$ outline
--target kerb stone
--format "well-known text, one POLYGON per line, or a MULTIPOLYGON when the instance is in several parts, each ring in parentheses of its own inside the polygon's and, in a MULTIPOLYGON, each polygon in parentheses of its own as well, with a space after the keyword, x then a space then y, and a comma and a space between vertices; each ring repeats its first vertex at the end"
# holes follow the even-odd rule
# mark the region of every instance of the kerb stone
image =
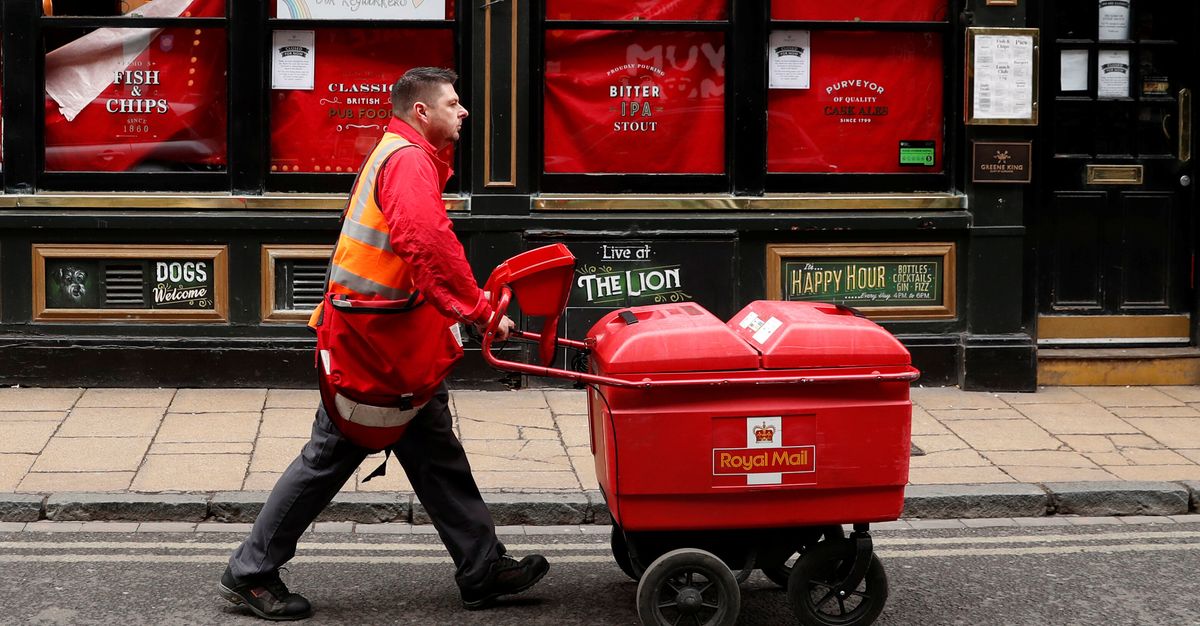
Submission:
POLYGON ((995 484, 961 485, 910 485, 906 489, 903 517, 911 518, 958 519, 969 518, 1034 517, 1046 515, 1049 509, 1050 501, 1046 493, 1036 485, 1024 484, 1000 483, 995 484))
POLYGON ((188 494, 119 494, 97 493, 67 493, 51 495, 46 502, 46 518, 55 521, 146 521, 150 522, 173 521, 201 522, 207 515, 208 503, 205 496, 188 494))
MULTIPOLYGON (((485 501, 497 526, 547 526, 578 525, 587 523, 589 511, 589 500, 581 493, 569 494, 484 494, 485 501)), ((423 506, 417 500, 413 507, 413 525, 430 524, 431 520, 423 506)))
POLYGON ((39 520, 43 509, 44 496, 25 494, 0 494, 0 522, 29 522, 39 520))
POLYGON ((610 510, 602 492, 598 490, 590 490, 585 493, 589 503, 589 515, 585 523, 600 525, 611 525, 613 521, 610 510))
POLYGON ((1187 481, 1182 483, 1189 492, 1190 494, 1190 510, 1193 512, 1200 512, 1200 481, 1187 481))
POLYGON ((216 522, 237 523, 253 523, 259 514, 270 492, 217 492, 209 502, 209 519, 216 522))
POLYGON ((1177 483, 1159 482, 1109 481, 1105 482, 1075 482, 1047 483, 1043 486, 1050 492, 1052 503, 1057 513, 1090 516, 1125 515, 1176 515, 1188 512, 1192 495, 1187 488, 1177 483))
POLYGON ((340 493, 333 500, 315 519, 319 522, 351 522, 366 523, 405 522, 409 520, 411 495, 403 493, 340 493))

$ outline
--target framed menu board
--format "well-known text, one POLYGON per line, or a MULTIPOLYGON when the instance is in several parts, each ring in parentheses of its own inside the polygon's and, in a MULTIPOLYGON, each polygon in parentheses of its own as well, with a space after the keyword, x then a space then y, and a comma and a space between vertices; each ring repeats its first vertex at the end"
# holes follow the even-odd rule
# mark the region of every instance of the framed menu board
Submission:
POLYGON ((1038 125, 1039 40, 1039 30, 1020 28, 967 28, 965 119, 967 124, 980 125, 1038 125))

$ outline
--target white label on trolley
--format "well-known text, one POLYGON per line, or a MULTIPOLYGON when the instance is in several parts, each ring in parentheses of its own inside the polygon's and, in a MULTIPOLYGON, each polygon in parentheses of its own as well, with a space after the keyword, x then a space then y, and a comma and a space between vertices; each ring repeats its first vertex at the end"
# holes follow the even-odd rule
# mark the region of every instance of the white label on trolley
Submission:
POLYGON ((753 340, 763 345, 782 325, 782 321, 774 317, 770 317, 761 327, 756 329, 757 332, 753 335, 753 340))
POLYGON ((757 330, 762 326, 763 322, 757 315, 755 312, 751 311, 742 321, 739 326, 742 328, 752 328, 753 330, 757 330))

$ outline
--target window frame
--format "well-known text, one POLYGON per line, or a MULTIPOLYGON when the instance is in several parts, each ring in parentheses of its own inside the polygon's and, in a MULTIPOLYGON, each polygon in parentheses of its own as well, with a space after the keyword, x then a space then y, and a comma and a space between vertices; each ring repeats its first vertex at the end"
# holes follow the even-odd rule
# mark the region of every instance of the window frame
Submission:
POLYGON ((762 38, 764 49, 771 31, 795 29, 831 32, 899 32, 938 33, 942 36, 943 56, 943 108, 942 171, 926 173, 913 172, 889 173, 768 172, 765 154, 767 149, 766 94, 768 89, 765 62, 759 87, 764 95, 762 125, 760 129, 764 191, 768 193, 807 192, 845 192, 849 190, 860 190, 868 193, 949 192, 961 187, 961 174, 957 168, 963 153, 960 142, 961 109, 958 105, 962 86, 962 76, 954 59, 962 58, 962 36, 955 27, 959 1, 947 0, 947 21, 836 21, 784 20, 771 18, 771 2, 763 3, 765 27, 762 38))
POLYGON ((546 19, 546 0, 535 0, 532 4, 530 103, 531 102, 529 154, 534 193, 548 194, 569 193, 729 193, 732 187, 735 146, 731 131, 736 120, 730 69, 737 62, 734 32, 737 19, 735 14, 737 2, 726 0, 727 19, 720 21, 679 20, 556 20, 546 19), (725 129, 724 174, 619 173, 549 173, 545 171, 545 89, 546 33, 552 30, 657 31, 692 32, 722 32, 725 37, 725 70, 724 115, 725 129))

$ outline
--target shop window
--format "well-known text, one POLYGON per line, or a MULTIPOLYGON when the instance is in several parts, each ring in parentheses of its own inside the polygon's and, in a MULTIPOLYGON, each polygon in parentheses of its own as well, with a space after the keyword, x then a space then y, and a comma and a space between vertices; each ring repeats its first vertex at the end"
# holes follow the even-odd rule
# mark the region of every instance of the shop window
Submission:
MULTIPOLYGON (((227 158, 227 45, 225 28, 192 22, 158 28, 101 27, 88 29, 59 28, 51 22, 45 33, 45 171, 50 172, 105 172, 224 171, 227 158)), ((132 15, 163 19, 211 18, 224 16, 224 0, 153 0, 149 2, 115 2, 107 15, 120 17, 125 6, 137 4, 132 15)), ((70 8, 70 3, 46 5, 47 9, 70 8)), ((88 3, 94 10, 99 3, 88 3)))
POLYGON ((777 0, 771 3, 771 19, 780 20, 838 21, 873 22, 912 21, 946 21, 948 12, 948 0, 906 0, 902 2, 861 2, 841 3, 824 0, 777 0))
MULTIPOLYGON (((807 39, 810 74, 807 87, 770 88, 768 96, 768 172, 905 173, 924 173, 941 171, 943 164, 943 42, 940 33, 891 32, 801 31, 807 39)), ((776 31, 775 37, 794 31, 776 31)))
MULTIPOLYGON (((404 72, 414 67, 429 66, 458 69, 455 0, 429 0, 412 3, 317 3, 301 0, 279 0, 270 4, 272 60, 269 79, 270 120, 269 189, 292 191, 344 191, 385 130, 392 114, 391 87, 404 72), (362 22, 362 26, 324 26, 325 20, 362 22)), ((469 97, 465 75, 456 87, 461 96, 469 97)), ((447 183, 447 191, 453 193, 461 186, 456 176, 447 183)))
POLYGON ((771 3, 768 41, 766 166, 768 191, 833 190, 850 186, 865 190, 896 191, 950 187, 945 151, 950 92, 946 62, 951 41, 946 0, 915 0, 911 2, 839 4, 806 0, 771 3), (853 176, 832 178, 800 175, 833 173, 853 176))
POLYGON ((206 3, 202 7, 191 0, 42 0, 43 14, 49 16, 71 17, 80 16, 122 16, 159 17, 166 16, 159 11, 167 11, 170 17, 223 17, 225 13, 224 2, 206 3))
POLYGON ((547 0, 546 15, 548 19, 558 20, 728 20, 728 9, 726 0, 677 0, 666 2, 659 0, 547 0))
POLYGON ((725 70, 726 32, 710 31, 638 30, 547 30, 545 40, 544 127, 544 173, 605 174, 723 174, 726 170, 726 85, 725 70))
POLYGON ((291 86, 277 82, 271 92, 271 147, 270 168, 272 172, 325 173, 355 173, 382 134, 391 116, 390 90, 396 79, 408 69, 419 66, 455 67, 454 34, 451 29, 373 29, 324 28, 306 31, 275 30, 274 35, 275 47, 285 47, 290 38, 309 48, 314 68, 311 84, 298 88, 277 88, 291 86))

